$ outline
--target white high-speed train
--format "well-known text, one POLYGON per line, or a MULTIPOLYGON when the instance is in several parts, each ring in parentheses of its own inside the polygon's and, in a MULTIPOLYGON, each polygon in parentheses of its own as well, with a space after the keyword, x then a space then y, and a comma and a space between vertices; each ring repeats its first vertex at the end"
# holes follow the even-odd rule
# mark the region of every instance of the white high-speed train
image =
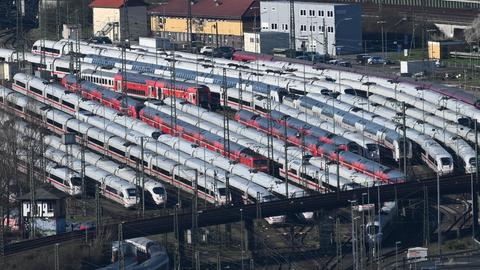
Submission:
MULTIPOLYGON (((142 182, 140 175, 128 166, 116 163, 102 156, 87 150, 83 151, 84 158, 86 163, 93 165, 110 173, 128 181, 134 184, 138 184, 142 186, 141 182, 142 182)), ((153 203, 157 205, 164 205, 167 201, 167 194, 165 188, 162 184, 150 177, 144 175, 144 184, 146 195, 145 201, 148 203, 153 203)), ((61 139, 55 136, 45 136, 45 143, 57 150, 67 153, 67 147, 62 143, 61 139)), ((68 149, 69 155, 70 155, 78 159, 82 159, 82 150, 80 145, 73 145, 68 149)), ((47 157, 61 164, 66 161, 66 156, 58 155, 57 156, 47 157)))
MULTIPOLYGON (((136 187, 131 183, 125 180, 111 174, 94 166, 89 165, 85 167, 85 177, 86 183, 94 183, 99 184, 100 192, 104 197, 122 205, 126 208, 131 208, 135 206, 138 200, 136 192, 136 187)), ((74 171, 80 171, 82 166, 81 161, 74 158, 71 158, 65 166, 74 171)), ((29 128, 25 122, 21 121, 16 121, 14 127, 19 132, 26 132, 29 128)), ((9 118, 3 118, 2 121, 3 121, 9 118)))
POLYGON ((403 152, 403 137, 397 132, 366 120, 351 113, 339 109, 335 101, 331 101, 323 100, 326 96, 309 94, 306 96, 302 96, 296 99, 288 98, 284 98, 284 104, 294 107, 300 110, 304 110, 309 113, 319 116, 325 120, 329 120, 333 119, 341 126, 361 132, 369 138, 378 142, 390 150, 390 156, 392 156, 394 160, 399 160, 405 156, 408 158, 412 158, 411 145, 409 141, 405 142, 407 146, 405 155, 403 152))
MULTIPOLYGON (((0 94, 1 103, 10 110, 14 110, 18 114, 23 117, 27 117, 32 116, 41 121, 43 121, 54 131, 59 134, 67 132, 73 132, 77 134, 85 134, 86 145, 98 152, 107 154, 113 158, 132 166, 136 166, 142 151, 139 146, 133 143, 127 143, 122 139, 106 132, 102 129, 95 128, 88 124, 82 122, 69 115, 62 112, 37 103, 28 102, 26 97, 8 89, 1 89, 0 94)), ((195 176, 192 170, 169 159, 156 156, 146 150, 144 153, 144 158, 149 161, 144 161, 146 173, 159 178, 166 182, 179 187, 188 192, 193 192, 192 183, 195 176)), ((225 189, 222 183, 215 184, 211 178, 204 179, 199 175, 199 197, 203 198, 212 203, 217 202, 220 204, 226 201, 225 189), (216 185, 216 189, 212 188, 216 185)), ((156 181, 147 185, 152 189, 145 189, 157 204, 162 204, 164 200, 164 193, 160 189, 164 188, 162 184, 156 181)), ((136 183, 134 178, 129 177, 128 179, 136 183)))
MULTIPOLYGON (((60 165, 54 162, 46 161, 45 168, 46 177, 45 181, 49 183, 54 187, 59 190, 72 196, 76 196, 81 195, 82 189, 81 191, 82 180, 81 175, 75 172, 70 169, 60 165)), ((19 151, 17 155, 19 159, 18 160, 18 167, 26 173, 28 169, 29 165, 27 158, 27 153, 24 151, 19 151)), ((35 164, 36 168, 41 168, 40 159, 35 164)))
MULTIPOLYGON (((320 179, 325 187, 331 187, 326 180, 336 178, 336 169, 330 169, 328 174, 320 172, 325 170, 324 158, 321 162, 312 163, 319 158, 313 157, 309 157, 304 159, 304 161, 308 161, 317 168, 313 169, 309 175, 302 177, 302 171, 303 167, 299 168, 301 162, 293 160, 289 160, 289 167, 294 168, 298 168, 301 170, 296 170, 289 171, 289 176, 296 180, 298 180, 300 185, 304 185, 306 179, 315 190, 319 188, 316 183, 320 183, 320 179), (313 175, 319 175, 313 179, 308 179, 313 175)), ((218 114, 176 99, 176 106, 177 110, 181 111, 193 116, 192 119, 201 119, 218 126, 223 125, 223 116, 218 114)), ((355 187, 355 183, 366 186, 375 182, 373 178, 359 172, 341 166, 340 171, 341 181, 347 180, 347 182, 342 182, 342 188, 347 190, 355 187)), ((245 126, 237 122, 231 121, 229 125, 230 127, 230 132, 241 134, 248 138, 252 138, 265 145, 267 144, 266 140, 266 136, 262 135, 259 131, 253 129, 245 126)), ((282 176, 284 175, 283 164, 285 162, 280 162, 279 166, 281 170, 282 176)), ((170 99, 166 99, 166 104, 170 104, 170 99)), ((284 149, 283 142, 282 145, 280 150, 284 149)), ((330 164, 326 167, 334 166, 330 164)))
MULTIPOLYGON (((468 173, 474 172, 476 162, 475 161, 475 150, 456 134, 453 133, 434 126, 415 118, 409 116, 405 116, 406 125, 433 138, 443 142, 447 146, 454 152, 462 163, 461 167, 468 173)), ((345 109, 350 107, 349 111, 359 108, 368 111, 363 113, 364 118, 368 119, 372 119, 379 115, 392 119, 392 120, 399 115, 395 110, 389 108, 396 105, 385 103, 389 106, 381 106, 375 103, 368 106, 366 99, 349 95, 342 95, 339 102, 342 106, 345 105, 345 109)), ((442 159, 441 156, 434 157, 436 171, 443 172, 453 169, 451 161, 447 159, 446 154, 442 159), (440 163, 436 160, 440 157, 440 163)))
MULTIPOLYGON (((310 157, 307 150, 307 156, 302 158, 302 150, 297 150, 293 155, 289 150, 288 160, 289 172, 288 170, 289 179, 301 186, 318 191, 322 191, 326 188, 324 180, 330 178, 336 178, 336 175, 332 173, 328 176, 326 176, 322 169, 319 168, 306 163, 310 157), (301 162, 302 159, 306 162, 301 162)), ((178 109, 183 112, 177 111, 176 115, 181 119, 197 126, 206 127, 210 130, 216 129, 220 133, 224 130, 210 122, 206 123, 203 121, 198 121, 198 119, 209 119, 209 121, 219 121, 222 116, 204 109, 191 108, 190 112, 197 111, 194 115, 188 113, 184 113, 182 108, 184 108, 188 111, 187 106, 189 105, 179 100, 177 100, 178 109)), ((248 137, 230 131, 230 138, 237 137, 239 141, 242 140, 257 145, 254 141, 262 141, 258 139, 265 137, 262 133, 255 136, 246 138, 248 137)), ((283 153, 274 150, 275 161, 280 170, 280 176, 285 179, 285 171, 283 167, 285 160, 283 153)), ((162 105, 155 101, 156 102, 147 102, 144 104, 148 107, 154 108, 168 114, 171 111, 169 107, 162 105)), ((342 186, 348 189, 351 182, 349 179, 345 179, 341 175, 342 186)), ((256 147, 265 149, 266 145, 259 143, 262 144, 256 147)), ((280 148, 284 148, 283 142, 280 148)), ((249 127, 243 127, 247 129, 249 127)), ((330 185, 328 188, 331 189, 330 185)))

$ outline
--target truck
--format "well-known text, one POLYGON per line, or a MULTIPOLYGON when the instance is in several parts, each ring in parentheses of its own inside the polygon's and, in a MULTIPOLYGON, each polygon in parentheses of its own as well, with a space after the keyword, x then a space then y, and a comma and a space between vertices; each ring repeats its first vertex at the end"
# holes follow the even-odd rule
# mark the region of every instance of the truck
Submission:
POLYGON ((433 60, 412 60, 410 61, 400 61, 400 72, 402 76, 412 76, 421 73, 424 75, 431 72, 435 66, 435 61, 433 60))
POLYGON ((425 261, 427 261, 428 252, 428 248, 420 247, 415 247, 413 248, 409 248, 407 251, 407 259, 409 263, 415 263, 425 261))

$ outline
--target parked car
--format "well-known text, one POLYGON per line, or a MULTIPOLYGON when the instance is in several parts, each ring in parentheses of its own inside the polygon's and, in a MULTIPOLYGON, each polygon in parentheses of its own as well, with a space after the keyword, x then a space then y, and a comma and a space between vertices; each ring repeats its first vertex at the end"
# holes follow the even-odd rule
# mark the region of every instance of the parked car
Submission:
POLYGON ((386 65, 387 63, 387 61, 381 57, 377 56, 373 56, 373 57, 368 58, 367 63, 370 65, 379 65, 377 64, 386 65))
POLYGON ((215 48, 211 46, 204 46, 200 49, 200 53, 206 55, 212 55, 214 52, 215 48))
POLYGON ((367 64, 368 59, 372 57, 371 56, 367 54, 358 54, 360 55, 356 55, 356 60, 357 64, 361 64, 363 65, 367 64))
POLYGON ((221 46, 221 47, 214 49, 214 56, 216 57, 220 57, 228 59, 231 59, 235 50, 233 47, 225 46, 221 46))
POLYGON ((112 42, 110 38, 105 36, 97 36, 89 39, 89 42, 96 44, 112 44, 112 42))
POLYGON ((350 62, 346 61, 341 61, 337 63, 339 66, 348 67, 352 67, 352 64, 350 62))

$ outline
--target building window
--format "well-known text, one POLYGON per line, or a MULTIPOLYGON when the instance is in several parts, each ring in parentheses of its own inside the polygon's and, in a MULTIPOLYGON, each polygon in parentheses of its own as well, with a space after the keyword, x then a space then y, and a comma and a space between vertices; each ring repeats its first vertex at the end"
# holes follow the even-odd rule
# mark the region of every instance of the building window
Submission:
POLYGON ((324 17, 324 11, 322 10, 318 10, 318 16, 323 17, 324 17))
POLYGON ((271 29, 273 30, 277 30, 278 28, 277 24, 276 23, 272 23, 271 25, 271 29))
POLYGON ((250 37, 250 43, 254 43, 255 41, 256 40, 252 37, 250 37))
POLYGON ((310 25, 310 31, 313 32, 315 31, 315 26, 314 25, 310 25))
POLYGON ((288 24, 282 24, 282 30, 286 30, 284 31, 288 30, 288 24))
POLYGON ((322 32, 322 34, 325 30, 325 26, 319 26, 319 29, 318 27, 319 32, 322 32))
POLYGON ((309 10, 309 16, 315 16, 315 11, 313 10, 309 10))
POLYGON ((333 11, 327 11, 327 17, 333 17, 333 11))
POLYGON ((272 11, 276 11, 276 8, 274 7, 271 8, 272 11))
POLYGON ((306 16, 306 10, 300 10, 300 15, 302 16, 306 16))
POLYGON ((307 31, 307 29, 306 25, 301 25, 300 27, 300 31, 307 31))
POLYGON ((329 26, 328 28, 327 26, 327 32, 331 33, 335 32, 334 31, 333 27, 329 26))

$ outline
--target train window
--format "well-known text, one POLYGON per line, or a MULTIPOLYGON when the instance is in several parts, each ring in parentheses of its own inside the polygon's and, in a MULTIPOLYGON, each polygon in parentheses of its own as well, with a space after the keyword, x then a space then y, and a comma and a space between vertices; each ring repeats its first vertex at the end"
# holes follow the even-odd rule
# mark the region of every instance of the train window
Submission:
POLYGON ((106 187, 106 191, 116 194, 117 194, 117 190, 107 185, 106 187))
POLYGON ((22 82, 15 80, 15 84, 23 88, 26 88, 26 85, 22 82))
POLYGON ((315 181, 316 180, 312 177, 306 174, 302 173, 300 173, 301 178, 311 181, 315 181))
POLYGON ((156 187, 152 189, 153 193, 156 194, 161 195, 165 194, 165 189, 161 187, 156 187))
POLYGON ((306 91, 293 88, 289 88, 290 92, 290 93, 300 95, 305 95, 305 93, 306 91))
POLYGON ((82 178, 80 177, 73 177, 72 176, 71 181, 72 186, 81 186, 82 184, 82 178))
POLYGON ((42 51, 43 51, 54 54, 59 54, 60 52, 59 50, 46 47, 41 47, 42 51))
POLYGON ((63 180, 63 179, 55 175, 51 174, 50 177, 50 178, 59 183, 62 183, 62 185, 64 181, 63 180))
POLYGON ((75 109, 75 106, 71 103, 64 100, 62 100, 62 104, 70 108, 75 109))
POLYGON ((50 94, 47 94, 47 98, 53 100, 53 101, 58 102, 60 101, 59 98, 54 96, 50 94))
POLYGON ((62 124, 55 121, 51 119, 47 119, 47 123, 61 129, 63 129, 63 128, 62 124))
POLYGON ((295 174, 296 175, 297 175, 297 171, 294 169, 289 169, 288 171, 291 173, 295 174))
MULTIPOLYGON (((130 160, 131 160, 137 163, 140 163, 140 159, 132 155, 130 155, 130 160)), ((144 161, 143 160, 143 165, 147 167, 148 167, 148 162, 144 161)))
POLYGON ((67 127, 67 132, 75 134, 77 137, 79 133, 75 130, 69 127, 67 127))
POLYGON ((103 147, 104 145, 104 143, 100 141, 89 136, 88 137, 88 141, 99 146, 103 147))
POLYGON ((154 171, 158 172, 164 175, 171 176, 170 172, 161 168, 158 167, 154 165, 152 167, 154 171))
POLYGON ((190 186, 191 185, 190 181, 189 181, 186 179, 178 175, 175 175, 175 179, 181 182, 190 186))
POLYGON ((56 71, 64 72, 68 73, 71 71, 69 70, 71 69, 67 68, 56 66, 56 71))
POLYGON ((141 90, 131 89, 127 89, 127 92, 131 94, 143 96, 145 96, 145 91, 141 90))
POLYGON ((211 194, 210 193, 206 188, 199 185, 197 185, 198 192, 199 191, 207 194, 211 194))
POLYGON ((448 158, 444 158, 446 157, 440 159, 443 166, 446 166, 451 165, 451 160, 448 158))
POLYGON ((125 152, 118 149, 114 147, 110 146, 109 145, 108 149, 113 152, 122 156, 125 156, 125 152))
POLYGON ((267 110, 257 105, 255 105, 255 110, 257 110, 265 113, 269 112, 267 110))
POLYGON ((129 197, 133 197, 136 196, 136 189, 132 188, 126 190, 129 197))
POLYGON ((37 94, 42 95, 43 95, 43 91, 32 86, 29 87, 30 91, 31 91, 37 94))

